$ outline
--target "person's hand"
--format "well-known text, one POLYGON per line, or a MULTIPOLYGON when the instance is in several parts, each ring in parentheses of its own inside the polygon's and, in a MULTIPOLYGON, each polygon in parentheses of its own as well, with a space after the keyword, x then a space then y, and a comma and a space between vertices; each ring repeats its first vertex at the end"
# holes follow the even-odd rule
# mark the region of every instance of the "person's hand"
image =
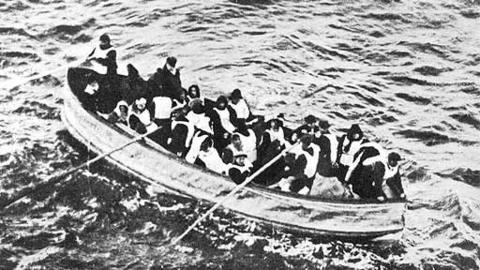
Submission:
POLYGON ((224 133, 223 135, 224 139, 228 139, 229 134, 228 133, 224 133))
POLYGON ((333 168, 335 169, 339 168, 339 164, 336 162, 335 161, 332 165, 333 168))
POLYGON ((405 199, 406 197, 405 193, 401 193, 400 196, 401 199, 405 199))
POLYGON ((378 201, 383 202, 385 201, 385 197, 383 196, 378 196, 377 199, 378 201))
POLYGON ((182 152, 178 152, 175 154, 179 157, 183 156, 182 155, 182 152))

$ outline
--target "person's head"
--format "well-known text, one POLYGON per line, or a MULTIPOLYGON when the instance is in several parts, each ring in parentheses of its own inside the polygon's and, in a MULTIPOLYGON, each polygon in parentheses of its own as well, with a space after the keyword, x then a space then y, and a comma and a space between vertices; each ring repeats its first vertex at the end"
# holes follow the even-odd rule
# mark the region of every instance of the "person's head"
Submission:
POLYGON ((200 90, 198 86, 199 85, 193 84, 195 85, 191 85, 188 89, 188 96, 191 98, 199 98, 200 96, 200 90))
POLYGON ((277 119, 273 119, 269 121, 268 122, 268 128, 274 130, 274 131, 278 131, 281 125, 281 120, 277 119))
POLYGON ((221 110, 225 109, 227 107, 228 103, 228 101, 226 97, 225 96, 221 96, 217 98, 216 103, 216 108, 220 109, 221 110))
POLYGON ((363 133, 358 124, 352 124, 352 125, 348 132, 347 133, 347 138, 352 141, 359 140, 362 138, 363 138, 363 133))
POLYGON ((306 149, 309 148, 309 147, 313 140, 312 135, 308 134, 303 135, 300 139, 301 145, 302 145, 302 149, 306 149))
POLYGON ((192 110, 195 114, 200 114, 204 112, 204 107, 201 101, 202 100, 195 99, 197 100, 193 100, 190 105, 192 110))
POLYGON ((241 148, 242 144, 240 136, 237 134, 233 134, 231 138, 231 142, 233 145, 234 146, 238 149, 239 148, 241 148))
POLYGON ((399 154, 395 152, 391 152, 388 156, 388 162, 389 166, 394 167, 398 165, 398 161, 402 160, 401 159, 400 155, 399 154))
POLYGON ((101 47, 102 46, 106 46, 110 45, 110 37, 106 34, 102 34, 99 39, 101 47))
POLYGON ((146 108, 146 99, 142 97, 140 98, 135 101, 135 105, 138 110, 140 111, 144 111, 146 108))
POLYGON ((186 91, 182 90, 179 94, 179 100, 180 102, 184 102, 186 99, 186 91))
POLYGON ((317 121, 317 118, 316 117, 312 115, 308 115, 308 116, 304 118, 305 123, 310 127, 312 127, 312 128, 316 125, 317 121))
POLYGON ((123 100, 122 100, 118 102, 117 107, 116 113, 117 113, 119 117, 121 117, 126 118, 128 114, 128 103, 123 100))
POLYGON ((209 137, 207 138, 201 143, 200 147, 200 151, 206 152, 210 150, 209 149, 213 146, 213 140, 209 137))
POLYGON ((235 89, 235 91, 234 89, 230 96, 230 100, 231 100, 233 104, 237 104, 240 100, 241 98, 242 100, 242 95, 240 90, 239 89, 235 89))
POLYGON ((318 125, 321 131, 324 132, 328 131, 328 130, 330 126, 329 122, 326 120, 319 120, 318 123, 318 125))
POLYGON ((167 58, 166 61, 166 62, 170 67, 175 68, 177 61, 177 59, 175 57, 171 56, 167 58))
POLYGON ((245 165, 245 161, 247 157, 247 155, 243 154, 239 154, 241 155, 236 155, 233 159, 233 163, 239 166, 243 166, 245 165))

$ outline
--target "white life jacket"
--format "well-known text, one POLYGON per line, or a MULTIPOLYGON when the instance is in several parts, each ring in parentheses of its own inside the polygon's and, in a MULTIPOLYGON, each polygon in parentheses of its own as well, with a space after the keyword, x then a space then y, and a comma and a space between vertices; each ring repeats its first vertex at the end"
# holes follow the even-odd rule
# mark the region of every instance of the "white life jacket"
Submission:
MULTIPOLYGON (((191 144, 193 137, 195 133, 195 128, 193 124, 187 121, 179 121, 173 120, 172 123, 171 127, 172 131, 174 130, 177 125, 183 125, 187 127, 187 136, 184 144, 186 148, 189 148, 191 144)), ((172 135, 175 136, 175 134, 172 135)))
MULTIPOLYGON (((100 45, 97 45, 94 50, 93 55, 90 56, 89 59, 94 58, 100 58, 104 59, 107 58, 107 54, 111 51, 115 50, 114 46, 104 50, 102 49, 101 49, 100 45)), ((93 71, 94 70, 100 74, 106 74, 107 72, 107 67, 103 65, 102 65, 96 61, 91 61, 93 71)))
POLYGON ((358 151, 362 145, 363 141, 364 140, 357 140, 352 142, 351 144, 348 152, 344 152, 346 147, 349 143, 350 142, 348 138, 346 136, 341 147, 341 154, 339 162, 340 163, 345 166, 349 166, 353 164, 354 160, 354 156, 358 151))
POLYGON ((155 113, 154 118, 157 119, 170 119, 173 104, 171 98, 162 96, 158 96, 153 98, 153 102, 155 107, 155 113))
POLYGON ((269 134, 271 142, 278 141, 279 141, 280 145, 285 145, 286 140, 285 140, 283 128, 279 127, 278 131, 274 131, 273 129, 267 129, 266 132, 267 133, 269 134))
POLYGON ((207 134, 203 134, 200 132, 196 132, 192 139, 190 148, 185 158, 186 161, 193 164, 197 158, 199 154, 201 145, 202 143, 208 136, 207 134))
POLYGON ((312 155, 306 151, 303 150, 301 145, 299 145, 295 147, 291 150, 288 152, 295 154, 295 158, 297 158, 301 155, 303 154, 306 158, 307 162, 306 166, 304 170, 304 174, 309 178, 310 178, 314 177, 317 171, 317 169, 320 153, 320 147, 317 145, 312 143, 310 146, 313 150, 313 154, 312 155))
POLYGON ((210 125, 210 118, 208 118, 205 114, 205 113, 198 114, 193 112, 194 111, 190 111, 187 115, 186 117, 193 125, 199 129, 211 134, 213 134, 213 131, 210 125))
POLYGON ((227 172, 228 168, 227 164, 224 163, 216 150, 212 147, 207 151, 200 151, 198 155, 198 158, 205 164, 206 168, 218 173, 223 174, 227 172))
MULTIPOLYGON (((129 110, 129 114, 128 119, 133 115, 137 117, 141 123, 145 126, 147 132, 151 132, 157 129, 158 127, 155 123, 151 121, 150 113, 149 110, 146 109, 141 112, 137 111, 132 109, 132 106, 130 106, 129 110)), ((128 120, 128 125, 130 126, 130 124, 128 120)))
POLYGON ((226 149, 230 150, 232 153, 233 157, 240 155, 244 155, 244 154, 248 156, 248 155, 245 150, 245 147, 242 143, 242 149, 238 149, 232 144, 228 144, 230 145, 227 145, 226 149))
POLYGON ((250 115, 250 111, 246 102, 242 97, 237 104, 230 103, 229 106, 236 112, 237 118, 247 119, 250 115))
POLYGON ((329 140, 330 144, 330 157, 332 164, 336 162, 337 161, 338 147, 338 141, 337 137, 333 134, 329 133, 325 133, 327 134, 322 134, 329 140))
POLYGON ((218 108, 214 108, 214 109, 219 116, 221 125, 227 132, 232 133, 234 132, 235 128, 235 126, 231 123, 230 118, 230 113, 226 107, 224 110, 219 110, 218 108))
POLYGON ((246 136, 240 133, 236 133, 234 134, 238 134, 242 143, 243 147, 244 150, 247 155, 247 159, 251 162, 252 162, 256 161, 257 157, 256 140, 256 136, 253 130, 248 128, 249 136, 246 136))

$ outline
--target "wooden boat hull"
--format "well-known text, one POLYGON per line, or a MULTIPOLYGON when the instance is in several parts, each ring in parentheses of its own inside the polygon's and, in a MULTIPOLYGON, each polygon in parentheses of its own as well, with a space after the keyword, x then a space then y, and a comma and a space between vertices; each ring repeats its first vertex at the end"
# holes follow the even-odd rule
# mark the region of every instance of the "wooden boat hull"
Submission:
MULTIPOLYGON (((313 198, 271 190, 256 186, 250 186, 237 193, 225 203, 224 207, 263 224, 302 234, 357 240, 364 240, 402 231, 404 226, 403 214, 405 210, 405 202, 395 202, 381 203, 362 201, 336 201, 313 198)), ((224 176, 198 167, 190 164, 170 153, 159 146, 144 141, 140 141, 110 155, 107 160, 121 169, 136 176, 142 180, 163 187, 172 192, 197 199, 204 200, 214 203, 220 200, 235 187, 235 183, 224 176)), ((75 93, 82 91, 85 87, 82 77, 92 71, 77 68, 68 70, 69 87, 65 92, 62 119, 70 133, 78 140, 89 147, 94 152, 101 154, 130 141, 135 136, 133 132, 111 124, 96 114, 86 110, 75 93)))

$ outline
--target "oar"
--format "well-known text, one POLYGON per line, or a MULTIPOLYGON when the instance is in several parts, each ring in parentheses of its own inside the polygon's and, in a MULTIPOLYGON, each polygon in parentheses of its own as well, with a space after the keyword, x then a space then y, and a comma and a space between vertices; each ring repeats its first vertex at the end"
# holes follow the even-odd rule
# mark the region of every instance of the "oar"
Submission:
POLYGON ((265 164, 254 173, 250 176, 245 179, 242 183, 238 185, 227 194, 223 199, 218 202, 199 218, 191 225, 187 229, 187 230, 178 237, 173 240, 171 244, 175 245, 182 239, 200 223, 224 203, 234 194, 243 188, 253 180, 267 168, 277 161, 280 158, 299 143, 297 142, 284 150, 267 163, 265 164))
POLYGON ((5 201, 0 204, 0 211, 6 208, 15 202, 23 198, 28 195, 52 185, 54 185, 59 182, 67 176, 72 174, 79 170, 92 164, 110 155, 115 152, 120 150, 144 138, 158 130, 158 129, 153 130, 142 135, 138 136, 123 144, 115 148, 88 161, 65 172, 58 175, 52 177, 46 181, 37 185, 33 187, 26 188, 22 190, 11 198, 5 201))

